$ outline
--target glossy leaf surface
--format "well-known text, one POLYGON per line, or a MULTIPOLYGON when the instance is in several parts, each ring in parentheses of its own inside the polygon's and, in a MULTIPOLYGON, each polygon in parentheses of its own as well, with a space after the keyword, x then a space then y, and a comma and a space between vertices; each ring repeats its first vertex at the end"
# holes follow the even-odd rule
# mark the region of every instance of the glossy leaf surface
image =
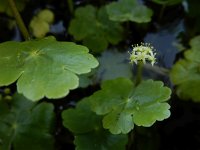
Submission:
POLYGON ((100 115, 104 115, 103 122, 103 127, 110 130, 111 133, 115 134, 124 133, 124 134, 130 132, 130 130, 134 128, 134 124, 147 127, 151 126, 156 120, 161 121, 169 117, 171 112, 169 110, 170 106, 166 102, 170 97, 171 91, 168 87, 163 87, 163 82, 159 81, 148 80, 141 83, 135 88, 133 84, 129 79, 123 78, 119 78, 112 80, 108 80, 103 83, 101 87, 102 89, 96 92, 91 96, 89 98, 91 102, 93 111, 100 115))
POLYGON ((131 21, 139 23, 143 23, 150 22, 151 20, 151 16, 153 15, 153 11, 145 6, 141 4, 138 3, 137 0, 120 0, 116 2, 111 2, 113 3, 109 4, 106 6, 108 14, 110 19, 114 21, 121 21, 119 22, 131 21))
POLYGON ((14 150, 28 150, 26 149, 32 150, 45 150, 43 149, 53 150, 54 148, 54 141, 53 136, 52 134, 53 130, 52 126, 54 122, 54 114, 53 109, 54 109, 52 104, 45 103, 41 103, 37 105, 34 103, 24 98, 23 96, 19 95, 15 95, 12 100, 9 104, 4 101, 0 101, 0 149, 3 150, 10 150, 12 146, 14 150))
POLYGON ((74 144, 76 145, 76 150, 84 150, 82 149, 89 150, 103 150, 107 149, 112 150, 125 150, 125 146, 128 140, 127 135, 114 135, 109 132, 102 127, 102 116, 99 116, 95 114, 95 113, 91 111, 89 102, 86 97, 86 99, 80 101, 75 109, 71 109, 65 110, 62 114, 63 122, 64 126, 70 130, 75 136, 74 144))
POLYGON ((91 68, 95 68, 98 64, 97 60, 90 54, 89 55, 88 50, 86 47, 70 42, 60 42, 56 41, 53 37, 49 37, 44 39, 32 41, 20 42, 6 42, 0 44, 0 86, 9 85, 17 80, 17 88, 19 93, 23 93, 26 97, 34 101, 41 99, 45 96, 48 98, 59 98, 67 95, 70 89, 74 89, 78 87, 78 79, 77 74, 81 74, 86 73, 91 71, 91 68))
POLYGON ((76 40, 80 41, 82 40, 84 45, 85 45, 94 52, 98 53, 99 52, 104 51, 107 47, 109 43, 113 44, 117 44, 118 42, 122 40, 122 32, 123 30, 119 23, 114 22, 109 20, 105 7, 103 7, 98 10, 94 6, 88 5, 86 6, 77 8, 75 12, 75 18, 71 20, 69 27, 69 33, 73 35, 76 40))

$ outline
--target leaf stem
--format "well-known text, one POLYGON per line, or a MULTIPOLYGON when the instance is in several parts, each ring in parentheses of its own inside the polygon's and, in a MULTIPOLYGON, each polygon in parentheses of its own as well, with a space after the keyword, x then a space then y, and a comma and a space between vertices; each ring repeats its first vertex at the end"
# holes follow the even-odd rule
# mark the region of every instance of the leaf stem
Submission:
POLYGON ((136 86, 142 81, 142 77, 143 67, 143 62, 138 62, 137 69, 136 78, 135 82, 136 86))
POLYGON ((8 0, 9 5, 12 11, 17 23, 20 30, 25 40, 29 40, 30 38, 30 36, 26 27, 24 23, 18 10, 14 1, 15 0, 8 0))

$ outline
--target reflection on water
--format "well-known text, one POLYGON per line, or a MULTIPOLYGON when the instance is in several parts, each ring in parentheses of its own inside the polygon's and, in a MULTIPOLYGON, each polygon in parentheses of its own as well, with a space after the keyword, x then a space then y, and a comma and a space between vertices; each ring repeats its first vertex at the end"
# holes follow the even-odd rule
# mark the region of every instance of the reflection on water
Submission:
POLYGON ((150 43, 153 45, 157 52, 157 60, 158 64, 157 65, 168 68, 171 68, 175 60, 176 55, 179 51, 176 46, 178 42, 177 36, 182 32, 184 31, 183 21, 177 21, 173 23, 170 23, 170 25, 168 25, 160 29, 156 32, 152 32, 148 33, 144 39, 145 42, 150 43))

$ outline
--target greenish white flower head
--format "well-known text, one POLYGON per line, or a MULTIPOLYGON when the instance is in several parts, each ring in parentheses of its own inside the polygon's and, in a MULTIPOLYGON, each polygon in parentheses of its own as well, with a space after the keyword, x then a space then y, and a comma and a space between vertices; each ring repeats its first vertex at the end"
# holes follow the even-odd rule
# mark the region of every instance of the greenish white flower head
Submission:
POLYGON ((156 59, 155 57, 156 53, 154 53, 154 48, 148 43, 141 43, 141 45, 138 45, 138 44, 134 46, 133 47, 132 52, 128 52, 130 53, 130 63, 134 63, 137 64, 139 62, 143 62, 144 65, 146 62, 150 62, 153 67, 154 63, 155 65, 156 59))

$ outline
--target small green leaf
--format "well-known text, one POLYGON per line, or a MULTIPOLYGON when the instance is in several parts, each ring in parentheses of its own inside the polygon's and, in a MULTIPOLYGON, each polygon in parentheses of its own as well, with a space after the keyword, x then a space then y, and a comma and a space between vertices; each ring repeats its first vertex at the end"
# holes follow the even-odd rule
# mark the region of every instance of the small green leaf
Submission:
POLYGON ((114 21, 121 21, 119 22, 131 21, 139 23, 143 23, 150 22, 151 20, 151 16, 153 15, 153 11, 145 6, 141 4, 138 3, 137 0, 120 0, 116 2, 112 2, 112 3, 107 5, 107 11, 110 19, 114 21))
POLYGON ((59 98, 67 95, 70 89, 74 89, 78 87, 78 78, 76 74, 81 74, 86 73, 91 71, 91 68, 95 68, 98 64, 97 60, 90 54, 88 54, 88 50, 86 47, 69 42, 59 42, 54 39, 49 37, 44 39, 31 41, 21 42, 6 42, 0 44, 0 86, 9 85, 17 80, 17 88, 19 93, 23 93, 26 97, 34 101, 41 99, 45 96, 48 98, 59 98))
POLYGON ((200 66, 199 68, 200 62, 200 49, 199 45, 200 43, 199 36, 197 36, 190 41, 191 49, 185 51, 184 56, 185 58, 180 60, 176 62, 172 69, 170 73, 170 77, 172 81, 177 87, 176 91, 177 95, 183 99, 187 99, 186 100, 190 99, 194 101, 195 102, 200 102, 200 96, 199 92, 200 82, 200 66))
POLYGON ((104 81, 101 87, 103 89, 96 92, 91 96, 89 98, 91 102, 93 112, 94 111, 100 115, 104 115, 103 122, 103 127, 110 130, 111 133, 116 134, 123 133, 125 134, 132 130, 135 124, 139 126, 151 126, 156 120, 161 121, 169 117, 171 112, 169 110, 170 106, 166 102, 170 97, 171 91, 168 87, 163 87, 163 82, 159 81, 148 80, 141 83, 135 88, 133 84, 129 79, 121 78, 117 79, 104 81))
POLYGON ((70 130, 71 131, 72 131, 75 136, 75 138, 74 142, 76 146, 76 150, 105 150, 105 149, 112 150, 125 150, 125 146, 128 140, 127 135, 113 135, 107 131, 108 130, 103 129, 101 121, 102 121, 102 116, 99 116, 92 112, 90 108, 90 104, 87 98, 82 100, 77 104, 77 105, 76 109, 70 109, 63 111, 62 115, 63 121, 64 126, 70 130))
POLYGON ((200 100, 199 88, 200 86, 200 71, 199 67, 200 61, 200 52, 198 51, 193 50, 189 50, 184 53, 185 55, 185 59, 179 60, 173 67, 170 74, 171 79, 173 83, 177 86, 177 90, 176 93, 183 99, 191 99, 196 102, 199 102, 200 100))
POLYGON ((31 21, 29 27, 30 25, 30 28, 33 34, 36 38, 41 38, 45 37, 46 34, 50 31, 50 27, 48 23, 44 21, 37 17, 34 17, 31 21))
POLYGON ((200 50, 200 35, 198 36, 197 36, 191 39, 189 43, 193 50, 200 50))
POLYGON ((97 77, 98 79, 107 80, 113 79, 119 77, 123 77, 132 78, 133 74, 132 73, 132 66, 127 62, 130 61, 126 58, 128 58, 128 53, 120 53, 116 51, 105 51, 99 59, 99 61, 100 65, 97 72, 97 77))
POLYGON ((114 22, 109 20, 105 7, 103 7, 98 10, 94 7, 90 5, 86 5, 88 6, 77 8, 75 12, 75 18, 71 20, 69 27, 69 33, 73 35, 75 39, 76 40, 80 41, 82 40, 84 45, 85 45, 94 52, 98 53, 99 52, 104 51, 107 47, 109 43, 114 44, 116 44, 123 39, 122 34, 123 30, 119 23, 114 22))
POLYGON ((28 150, 26 149, 33 150, 42 150, 46 149, 53 150, 54 148, 54 141, 53 136, 51 133, 53 128, 54 118, 53 105, 51 104, 45 103, 41 103, 37 105, 34 103, 24 98, 23 96, 16 94, 13 98, 13 99, 9 105, 4 101, 0 101, 0 109, 1 107, 8 108, 3 110, 5 111, 0 110, 0 140, 1 140, 0 144, 0 148, 2 148, 2 150, 10 150, 12 146, 14 150, 19 150, 28 150))
POLYGON ((51 24, 54 20, 54 13, 49 9, 45 9, 41 10, 38 14, 37 17, 46 22, 49 24, 51 24))
POLYGON ((79 75, 79 87, 84 88, 89 87, 87 86, 92 85, 96 84, 96 75, 97 69, 92 69, 92 71, 86 74, 79 75))
POLYGON ((54 20, 54 16, 53 12, 48 9, 44 9, 40 11, 39 11, 37 15, 32 18, 32 20, 31 20, 29 25, 31 30, 32 30, 33 35, 37 38, 41 38, 45 37, 45 36, 50 30, 50 26, 54 20))

